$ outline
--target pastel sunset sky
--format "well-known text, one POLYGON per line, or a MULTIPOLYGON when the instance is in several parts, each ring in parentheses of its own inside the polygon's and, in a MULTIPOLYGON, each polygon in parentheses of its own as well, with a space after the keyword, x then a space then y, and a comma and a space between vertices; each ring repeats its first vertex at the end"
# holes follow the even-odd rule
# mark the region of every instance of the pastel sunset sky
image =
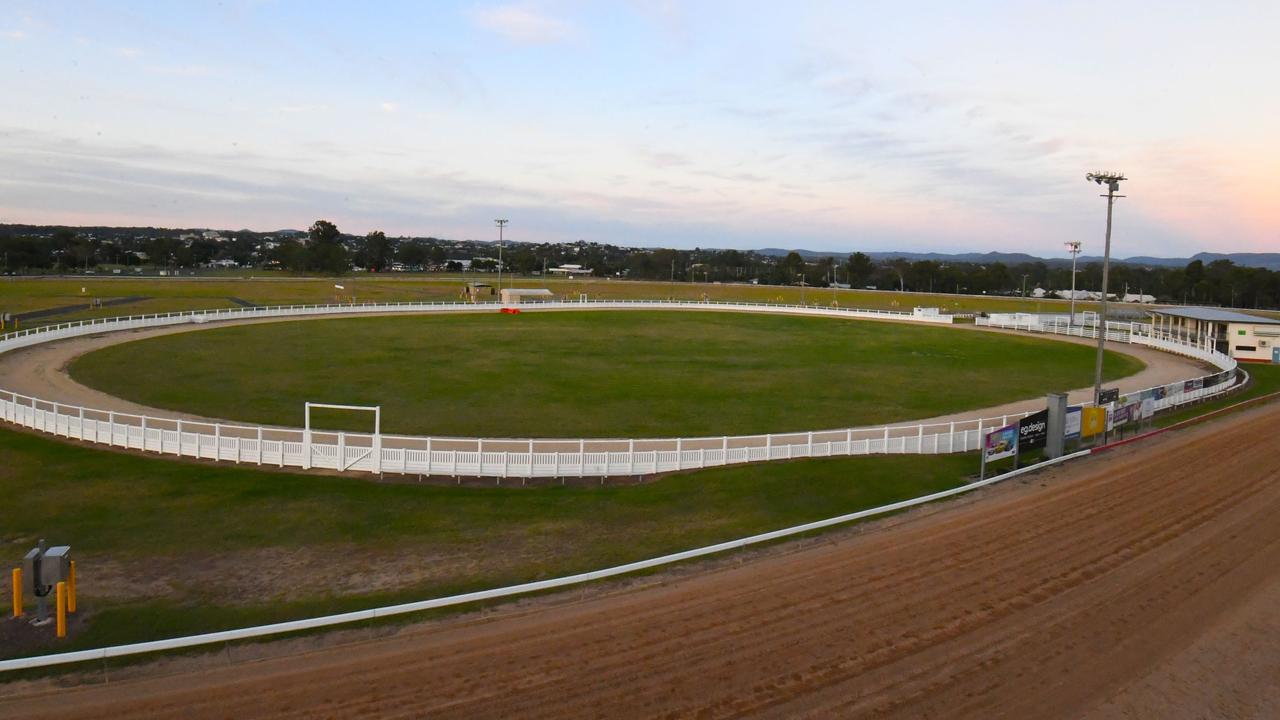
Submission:
POLYGON ((0 12, 0 222, 281 229, 327 217, 346 231, 490 239, 495 217, 509 217, 508 237, 525 241, 592 240, 626 245, 807 248, 816 250, 1017 251, 1063 257, 1065 240, 1082 240, 1085 254, 1100 254, 1105 203, 1083 175, 1094 168, 1128 173, 1116 215, 1115 254, 1184 255, 1200 251, 1280 252, 1280 2, 676 2, 269 2, 5 2, 0 12))

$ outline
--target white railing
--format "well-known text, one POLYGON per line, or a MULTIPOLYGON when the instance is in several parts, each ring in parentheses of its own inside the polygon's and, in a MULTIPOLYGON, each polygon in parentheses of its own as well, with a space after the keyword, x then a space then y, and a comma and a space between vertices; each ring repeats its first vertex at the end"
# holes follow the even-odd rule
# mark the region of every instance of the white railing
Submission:
MULTIPOLYGON (((256 425, 213 423, 131 414, 64 404, 0 389, 0 420, 31 429, 82 441, 161 454, 278 467, 466 477, 549 478, 635 476, 737 464, 799 458, 885 454, 941 454, 976 450, 984 433, 1029 413, 1011 414, 975 420, 712 437, 612 439, 531 439, 429 437, 319 431, 256 425)), ((496 311, 497 303, 396 303, 353 305, 315 305, 186 312, 74 322, 11 333, 0 338, 0 353, 56 339, 129 329, 262 318, 350 314, 496 311)), ((764 304, 613 300, 520 305, 520 310, 612 309, 723 310, 950 324, 949 316, 917 316, 904 312, 764 304)), ((1235 385, 1234 360, 1213 351, 1143 334, 1126 325, 1123 329, 1108 329, 1108 335, 1205 360, 1222 368, 1225 372, 1159 388, 1155 407, 1162 410, 1226 391, 1235 385)), ((1016 329, 1050 333, 1042 326, 1024 326, 1016 329)))

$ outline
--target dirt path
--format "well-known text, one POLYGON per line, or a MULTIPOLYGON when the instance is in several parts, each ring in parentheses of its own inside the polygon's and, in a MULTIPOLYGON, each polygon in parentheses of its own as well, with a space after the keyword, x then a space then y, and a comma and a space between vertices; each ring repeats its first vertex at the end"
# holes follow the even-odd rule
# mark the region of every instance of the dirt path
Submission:
POLYGON ((886 718, 1275 717, 1280 686, 1280 479, 1273 429, 1280 425, 1280 405, 1270 405, 1077 462, 882 529, 838 535, 790 552, 576 605, 554 605, 522 614, 502 610, 489 622, 444 621, 381 641, 183 675, 63 691, 38 701, 0 700, 0 716, 61 718, 451 717, 886 718))
MULTIPOLYGON (((140 405, 85 386, 72 379, 66 371, 67 366, 80 355, 124 342, 209 328, 209 325, 184 325, 172 327, 121 332, 56 341, 0 355, 0 387, 22 394, 74 406, 81 405, 107 411, 202 422, 235 423, 236 419, 212 418, 140 405)), ((1127 392, 1204 375, 1212 370, 1197 361, 1139 346, 1113 344, 1111 348, 1140 359, 1147 366, 1136 374, 1109 384, 1127 392)), ((1016 414, 1044 408, 1043 396, 927 419, 906 419, 894 424, 907 425, 958 422, 1016 414)), ((776 444, 805 444, 808 440, 806 433, 787 433, 775 437, 776 444)), ((303 320, 321 320, 326 318, 265 319, 217 323, 218 327, 241 324, 303 320)), ((485 446, 492 450, 524 451, 525 445, 519 442, 508 445, 496 441, 485 446)), ((1068 398, 1074 403, 1085 401, 1092 395, 1091 387, 1072 390, 1068 398)), ((685 445, 686 449, 719 448, 720 440, 714 438, 702 443, 694 441, 685 445)), ((410 441, 389 439, 385 447, 426 447, 410 441)), ((832 435, 825 433, 815 435, 815 441, 844 440, 843 430, 832 435)), ((445 440, 434 445, 436 449, 475 449, 465 441, 455 448, 445 440)), ((1092 345, 1090 340, 1046 335, 1046 339, 1092 345)), ((954 330, 1003 333, 1007 331, 959 325, 954 330)), ((566 452, 577 450, 575 445, 556 449, 566 452)), ((625 444, 607 449, 626 450, 625 444)), ((637 445, 637 449, 653 449, 637 445)))

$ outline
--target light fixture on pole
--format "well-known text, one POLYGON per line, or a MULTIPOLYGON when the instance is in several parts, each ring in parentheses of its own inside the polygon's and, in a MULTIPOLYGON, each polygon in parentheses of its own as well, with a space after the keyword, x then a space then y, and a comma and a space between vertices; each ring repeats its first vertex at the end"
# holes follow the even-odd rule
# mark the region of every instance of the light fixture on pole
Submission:
POLYGON ((510 221, 506 219, 497 219, 493 222, 499 227, 499 242, 498 247, 499 251, 498 266, 498 285, 499 297, 501 297, 502 285, 502 260, 503 238, 503 232, 505 225, 510 221))
POLYGON ((1076 293, 1076 276, 1077 272, 1076 267, 1078 254, 1081 252, 1081 241, 1070 241, 1065 244, 1072 256, 1070 311, 1068 325, 1069 329, 1073 325, 1074 317, 1076 293))
POLYGON ((1095 367, 1094 402, 1098 405, 1101 391, 1106 328, 1106 318, 1108 295, 1109 262, 1111 243, 1112 220, 1114 201, 1117 197, 1125 197, 1117 194, 1121 182, 1127 180, 1123 173, 1115 172, 1096 172, 1087 174, 1086 179, 1101 185, 1105 184, 1108 189, 1107 194, 1102 196, 1107 198, 1107 213, 1101 297, 1097 329, 1097 347, 1095 367))

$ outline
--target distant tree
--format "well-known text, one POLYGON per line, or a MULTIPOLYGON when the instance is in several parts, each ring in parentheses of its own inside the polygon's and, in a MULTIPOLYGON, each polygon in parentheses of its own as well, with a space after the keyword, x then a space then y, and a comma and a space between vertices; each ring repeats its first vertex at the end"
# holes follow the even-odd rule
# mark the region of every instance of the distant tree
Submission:
POLYGON ((388 239, 383 231, 371 231, 365 236, 362 247, 364 264, 372 271, 383 272, 390 266, 394 253, 392 242, 388 239))
POLYGON ((433 245, 430 249, 428 253, 429 262, 434 266, 439 267, 444 265, 447 260, 447 254, 443 247, 439 245, 433 245))
POLYGON ((874 273, 875 269, 874 263, 868 255, 860 252, 856 252, 848 257, 846 264, 846 268, 851 285, 858 286, 866 285, 874 273))
POLYGON ((418 267, 425 263, 428 255, 427 249, 418 241, 408 241, 402 243, 396 252, 396 259, 407 266, 418 267))
POLYGON ((333 223, 325 220, 317 220, 308 230, 307 269, 334 274, 342 274, 350 269, 349 255, 341 240, 341 233, 333 223))

